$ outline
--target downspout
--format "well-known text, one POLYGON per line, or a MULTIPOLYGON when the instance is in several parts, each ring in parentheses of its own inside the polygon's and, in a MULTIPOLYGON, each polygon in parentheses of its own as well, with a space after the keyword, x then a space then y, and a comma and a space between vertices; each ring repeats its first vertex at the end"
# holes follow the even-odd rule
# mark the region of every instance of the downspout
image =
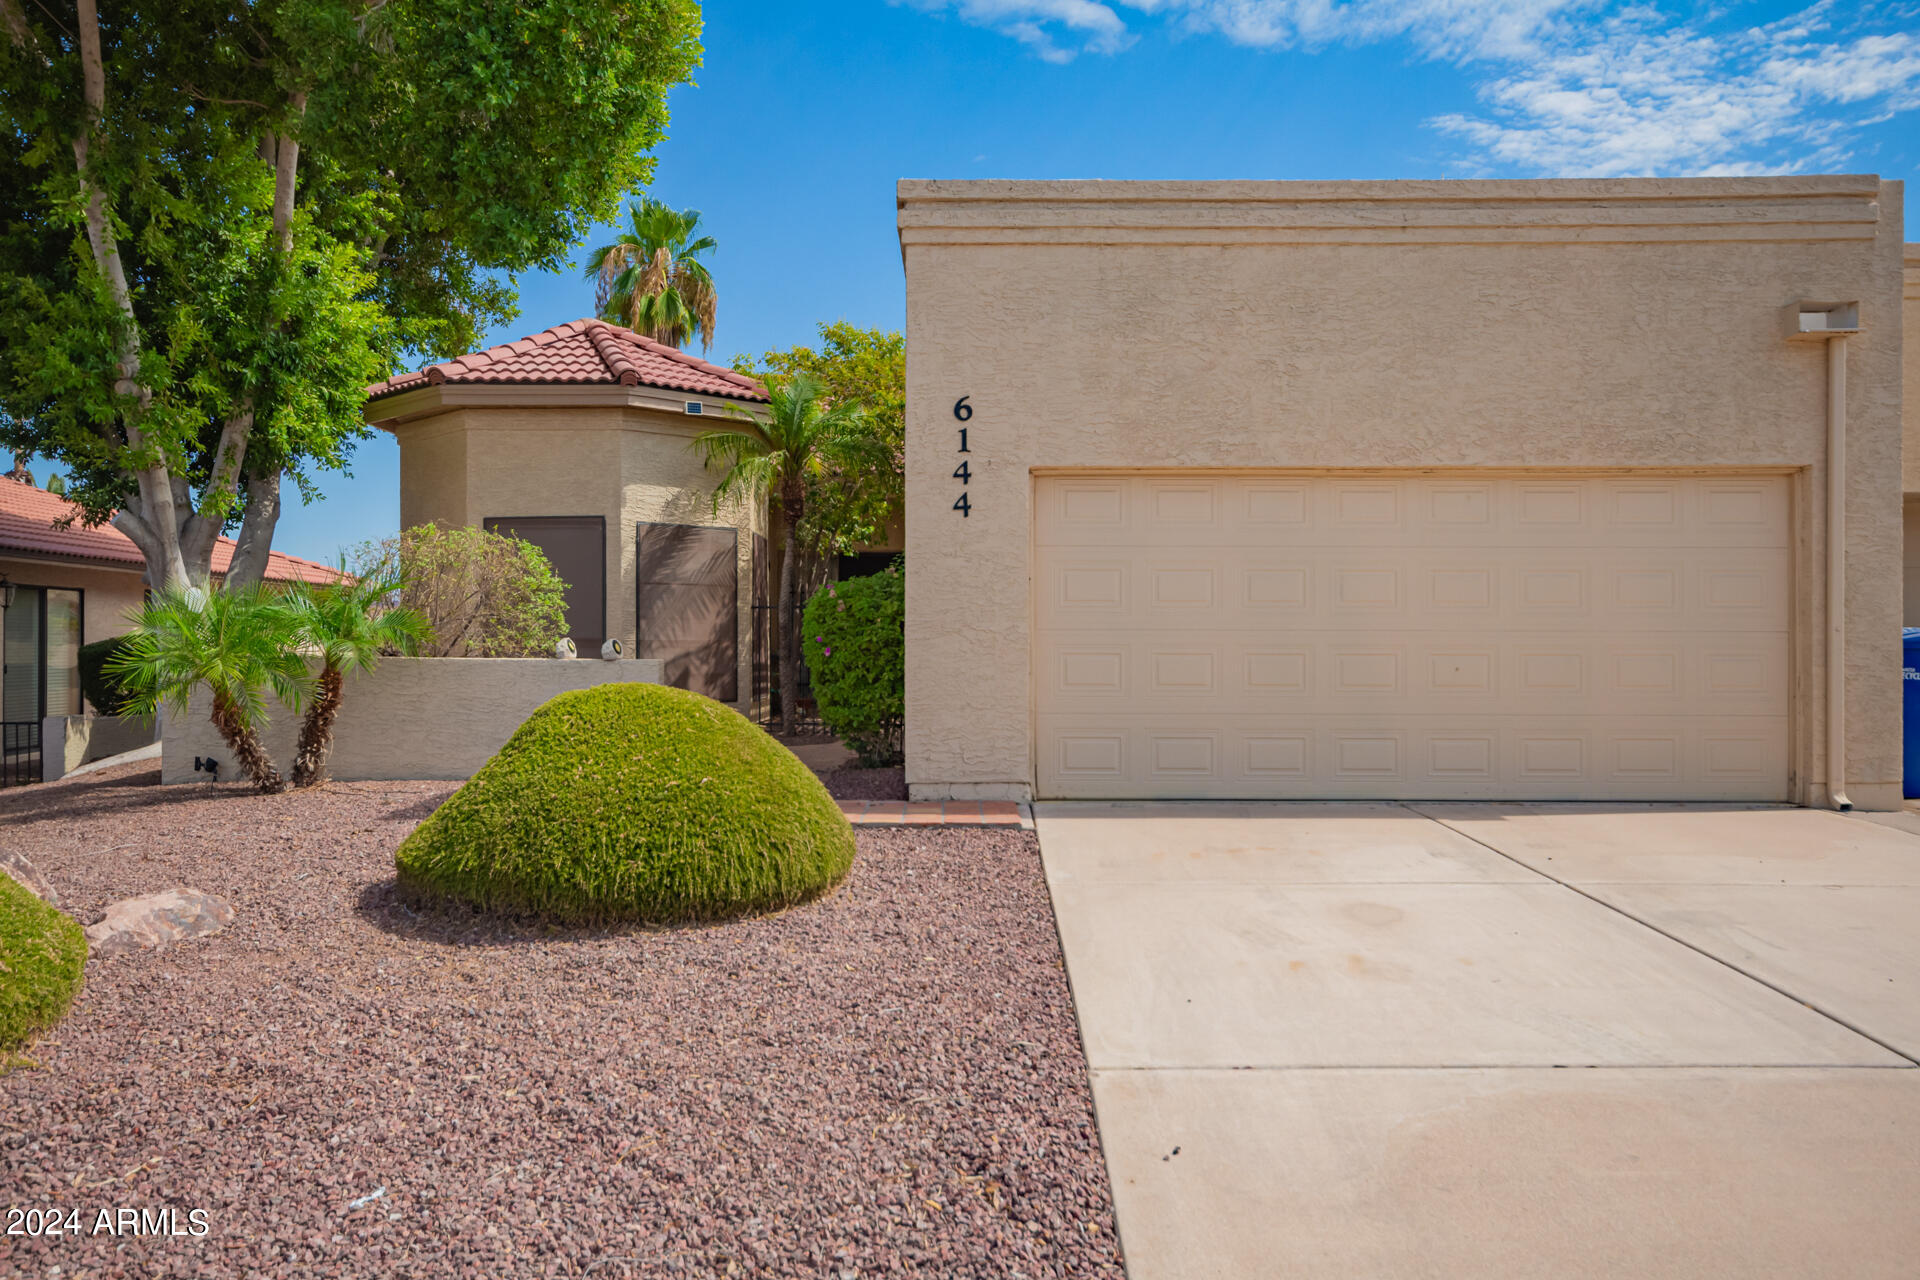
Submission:
POLYGON ((1827 467, 1829 483, 1828 503, 1827 624, 1827 771, 1831 803, 1836 810, 1847 811, 1853 806, 1846 794, 1845 704, 1846 490, 1846 336, 1835 336, 1827 338, 1827 467))

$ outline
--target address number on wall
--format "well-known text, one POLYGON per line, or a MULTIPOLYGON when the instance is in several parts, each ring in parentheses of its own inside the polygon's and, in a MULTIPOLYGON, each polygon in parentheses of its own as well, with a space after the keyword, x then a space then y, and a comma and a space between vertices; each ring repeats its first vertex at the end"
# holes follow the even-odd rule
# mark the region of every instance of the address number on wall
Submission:
MULTIPOLYGON (((963 458, 951 474, 963 484, 963 489, 952 505, 952 509, 961 513, 964 518, 969 517, 971 508, 970 498, 964 487, 971 481, 970 460, 963 458)), ((969 402, 970 396, 962 396, 954 403, 953 412, 955 419, 964 423, 969 421, 973 415, 973 409, 969 402)), ((968 439, 969 429, 964 426, 958 429, 959 439, 958 453, 965 454, 970 452, 968 439)))

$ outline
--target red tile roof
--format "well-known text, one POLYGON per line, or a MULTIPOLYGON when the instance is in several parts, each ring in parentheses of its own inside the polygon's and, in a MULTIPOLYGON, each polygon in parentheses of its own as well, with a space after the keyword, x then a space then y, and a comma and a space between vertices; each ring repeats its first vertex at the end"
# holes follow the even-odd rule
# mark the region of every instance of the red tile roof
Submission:
MULTIPOLYGON (((76 559, 142 570, 145 562, 135 543, 112 525, 85 527, 78 521, 79 508, 64 498, 23 482, 0 477, 0 558, 12 554, 46 558, 76 559), (75 515, 70 528, 55 528, 56 522, 75 515)), ((270 551, 265 577, 275 581, 331 582, 341 575, 328 565, 270 551)), ((236 543, 224 536, 216 541, 211 564, 215 575, 224 575, 231 562, 236 543)))
POLYGON ((527 338, 463 356, 374 384, 367 389, 369 400, 429 385, 453 384, 565 384, 638 385, 748 401, 766 401, 765 390, 758 382, 616 325, 590 317, 559 325, 527 338))

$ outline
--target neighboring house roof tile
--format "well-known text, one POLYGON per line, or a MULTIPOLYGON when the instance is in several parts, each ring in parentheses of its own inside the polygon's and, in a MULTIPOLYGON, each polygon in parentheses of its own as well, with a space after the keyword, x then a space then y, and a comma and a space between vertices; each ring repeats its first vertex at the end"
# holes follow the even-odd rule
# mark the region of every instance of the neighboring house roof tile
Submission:
POLYGON ((526 338, 448 360, 369 386, 369 400, 429 385, 456 384, 567 384, 638 385, 750 401, 765 401, 765 389, 755 380, 645 337, 629 329, 591 317, 562 324, 526 338))
MULTIPOLYGON (((145 561, 135 543, 112 525, 87 527, 80 523, 80 509, 65 498, 20 481, 0 478, 0 558, 10 554, 91 561, 143 570, 145 561), (56 525, 72 516, 71 526, 59 529, 56 525)), ((331 582, 341 575, 328 565, 270 551, 265 577, 274 581, 331 582)), ((218 538, 211 558, 215 575, 224 575, 231 563, 236 544, 231 538, 218 538)))

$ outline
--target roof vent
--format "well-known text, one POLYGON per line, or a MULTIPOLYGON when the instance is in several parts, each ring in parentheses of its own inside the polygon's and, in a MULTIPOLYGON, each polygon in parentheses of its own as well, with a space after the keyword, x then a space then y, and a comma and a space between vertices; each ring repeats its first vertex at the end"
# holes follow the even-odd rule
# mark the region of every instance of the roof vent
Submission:
POLYGON ((699 401, 687 401, 685 404, 685 413, 689 415, 700 415, 704 413, 703 403, 699 401))

